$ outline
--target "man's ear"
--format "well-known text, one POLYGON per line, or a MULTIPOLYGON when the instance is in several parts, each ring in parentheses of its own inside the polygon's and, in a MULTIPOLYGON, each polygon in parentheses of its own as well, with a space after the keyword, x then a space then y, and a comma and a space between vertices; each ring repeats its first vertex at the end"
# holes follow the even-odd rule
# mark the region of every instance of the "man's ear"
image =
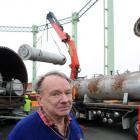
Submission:
POLYGON ((42 98, 40 94, 37 94, 36 97, 36 99, 39 105, 41 105, 41 100, 42 98))

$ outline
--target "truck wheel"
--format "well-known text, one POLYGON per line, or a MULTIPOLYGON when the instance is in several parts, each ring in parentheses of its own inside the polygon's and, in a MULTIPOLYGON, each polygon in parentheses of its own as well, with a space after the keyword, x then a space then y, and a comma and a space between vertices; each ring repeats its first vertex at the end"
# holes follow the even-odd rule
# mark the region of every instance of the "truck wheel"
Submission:
POLYGON ((135 138, 139 137, 138 136, 138 116, 134 116, 136 117, 132 118, 130 126, 131 131, 135 138))

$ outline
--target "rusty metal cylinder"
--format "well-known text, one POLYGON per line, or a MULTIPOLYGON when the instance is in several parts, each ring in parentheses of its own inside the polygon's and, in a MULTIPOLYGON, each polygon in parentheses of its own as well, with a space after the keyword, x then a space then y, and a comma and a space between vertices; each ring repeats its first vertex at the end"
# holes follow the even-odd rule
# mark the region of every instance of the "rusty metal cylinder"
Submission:
POLYGON ((140 72, 138 71, 136 72, 129 72, 117 75, 107 76, 102 76, 94 77, 90 79, 83 79, 76 81, 73 82, 73 90, 77 96, 77 97, 84 98, 85 93, 88 97, 89 98, 93 100, 122 100, 124 96, 124 93, 128 93, 128 99, 131 100, 140 100, 140 72))

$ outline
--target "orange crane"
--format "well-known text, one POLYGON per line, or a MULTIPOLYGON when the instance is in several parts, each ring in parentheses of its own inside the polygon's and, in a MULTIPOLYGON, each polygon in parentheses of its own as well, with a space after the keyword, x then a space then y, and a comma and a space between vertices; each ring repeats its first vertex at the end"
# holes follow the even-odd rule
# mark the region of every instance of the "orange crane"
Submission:
POLYGON ((68 51, 70 55, 71 59, 71 65, 70 63, 71 73, 70 78, 73 80, 77 78, 78 74, 80 71, 80 66, 78 58, 76 46, 74 40, 72 39, 71 38, 67 32, 66 34, 63 30, 63 27, 62 26, 56 18, 54 14, 51 12, 50 11, 47 15, 47 18, 50 23, 54 29, 57 33, 61 40, 63 42, 67 45, 69 46, 69 51, 68 51))

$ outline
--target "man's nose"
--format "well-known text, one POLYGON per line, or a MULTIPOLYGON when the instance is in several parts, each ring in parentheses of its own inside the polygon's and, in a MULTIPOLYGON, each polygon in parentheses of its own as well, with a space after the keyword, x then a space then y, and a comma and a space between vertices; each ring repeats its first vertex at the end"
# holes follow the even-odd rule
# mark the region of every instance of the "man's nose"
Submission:
POLYGON ((61 101, 63 102, 67 102, 68 100, 68 98, 66 94, 64 92, 61 97, 61 101))

